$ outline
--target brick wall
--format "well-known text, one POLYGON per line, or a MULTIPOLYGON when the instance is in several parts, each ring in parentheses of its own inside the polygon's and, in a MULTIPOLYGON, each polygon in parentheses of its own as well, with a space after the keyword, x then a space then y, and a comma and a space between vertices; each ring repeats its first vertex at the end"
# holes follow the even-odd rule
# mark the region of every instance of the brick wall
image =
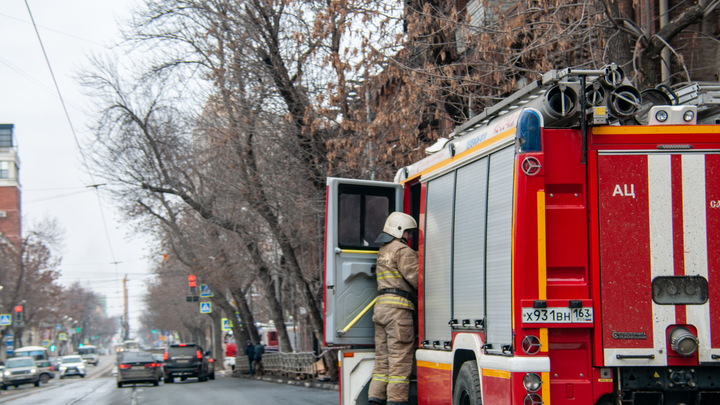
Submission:
POLYGON ((19 188, 14 186, 5 186, 0 188, 0 231, 3 237, 7 237, 15 242, 19 242, 21 235, 21 192, 19 188), (5 217, 2 217, 2 212, 5 212, 5 217))

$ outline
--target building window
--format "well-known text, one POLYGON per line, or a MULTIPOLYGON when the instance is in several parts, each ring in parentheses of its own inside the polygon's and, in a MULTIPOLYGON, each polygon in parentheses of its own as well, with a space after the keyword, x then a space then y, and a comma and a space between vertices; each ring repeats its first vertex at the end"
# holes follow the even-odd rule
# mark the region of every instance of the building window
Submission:
POLYGON ((6 179, 10 177, 10 162, 5 161, 1 161, 3 162, 0 162, 0 178, 6 179))
POLYGON ((0 148, 9 148, 13 146, 12 143, 12 129, 6 128, 0 128, 0 148))

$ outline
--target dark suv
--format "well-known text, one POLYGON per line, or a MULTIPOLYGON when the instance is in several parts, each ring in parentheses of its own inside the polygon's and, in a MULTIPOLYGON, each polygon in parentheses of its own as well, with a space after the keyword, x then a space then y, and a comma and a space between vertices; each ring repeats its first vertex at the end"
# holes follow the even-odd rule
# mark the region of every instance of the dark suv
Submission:
POLYGON ((169 346, 164 354, 164 383, 173 383, 175 377, 180 377, 182 382, 189 377, 197 377, 199 382, 207 381, 210 373, 208 357, 203 351, 202 347, 193 343, 181 344, 174 344, 169 346))

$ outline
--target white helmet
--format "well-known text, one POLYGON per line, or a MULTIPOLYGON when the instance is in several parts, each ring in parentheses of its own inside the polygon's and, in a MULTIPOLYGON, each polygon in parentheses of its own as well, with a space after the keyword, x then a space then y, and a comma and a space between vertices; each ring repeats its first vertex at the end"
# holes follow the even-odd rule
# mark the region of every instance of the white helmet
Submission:
POLYGON ((393 212, 387 217, 383 230, 383 232, 388 234, 396 238, 402 238, 404 231, 407 230, 417 229, 418 227, 417 222, 411 216, 401 212, 393 212))

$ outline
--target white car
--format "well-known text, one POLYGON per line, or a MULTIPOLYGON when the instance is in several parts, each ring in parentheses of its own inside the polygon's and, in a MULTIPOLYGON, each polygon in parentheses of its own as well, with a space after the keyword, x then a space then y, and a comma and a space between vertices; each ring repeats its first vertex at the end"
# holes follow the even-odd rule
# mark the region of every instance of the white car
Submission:
POLYGON ((58 378, 62 379, 67 376, 78 375, 82 378, 84 378, 86 374, 86 364, 79 355, 61 356, 61 361, 59 369, 60 377, 58 378))

